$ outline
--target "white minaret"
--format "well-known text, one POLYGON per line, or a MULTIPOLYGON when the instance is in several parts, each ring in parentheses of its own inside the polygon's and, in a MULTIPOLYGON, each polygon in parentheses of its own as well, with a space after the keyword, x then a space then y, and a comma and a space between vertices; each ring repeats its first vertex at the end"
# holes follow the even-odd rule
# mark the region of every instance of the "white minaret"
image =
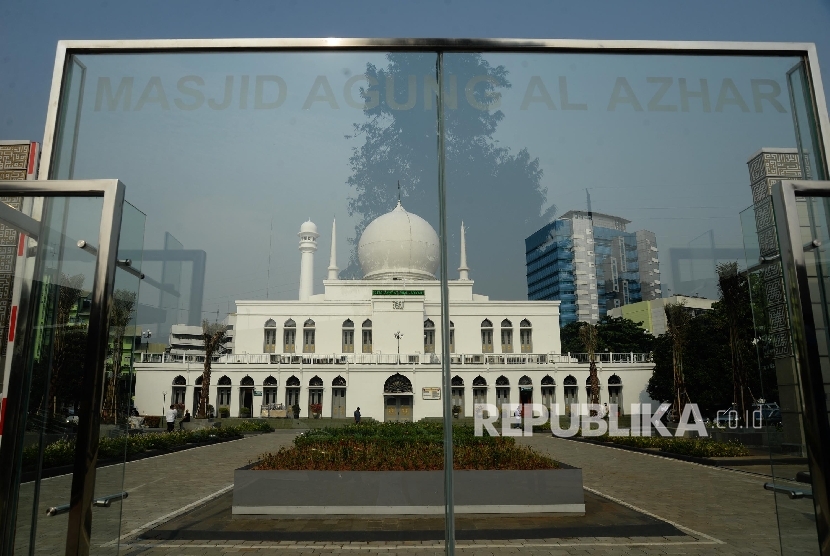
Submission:
POLYGON ((310 219, 301 225, 301 229, 297 235, 300 239, 299 244, 299 249, 301 254, 300 284, 299 289, 299 301, 308 300, 313 294, 314 253, 317 251, 317 239, 319 236, 316 225, 310 219))
POLYGON ((333 219, 332 229, 331 236, 331 242, 330 263, 328 269, 328 280, 338 280, 338 272, 339 270, 336 263, 336 219, 333 219))
POLYGON ((469 269, 467 265, 466 249, 465 230, 462 220, 461 229, 461 247, 460 254, 459 279, 462 280, 469 280, 469 269))

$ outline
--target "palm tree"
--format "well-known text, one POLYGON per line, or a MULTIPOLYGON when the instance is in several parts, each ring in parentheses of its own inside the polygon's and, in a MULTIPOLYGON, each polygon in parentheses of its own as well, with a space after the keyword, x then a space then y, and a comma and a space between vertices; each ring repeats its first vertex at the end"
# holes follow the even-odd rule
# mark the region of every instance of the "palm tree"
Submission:
POLYGON ((110 357, 109 377, 106 383, 103 408, 105 416, 115 422, 118 410, 117 403, 118 382, 121 378, 124 344, 127 328, 135 315, 136 293, 125 290, 116 290, 114 293, 112 311, 110 318, 111 343, 109 347, 110 357))
POLYGON ((589 361, 590 404, 600 404, 600 392, 598 374, 595 355, 597 346, 597 326, 585 322, 579 329, 579 336, 588 355, 589 361))
POLYGON ((664 308, 667 322, 667 332, 672 344, 673 386, 673 402, 672 409, 675 420, 679 420, 688 398, 683 371, 683 359, 688 333, 691 316, 685 306, 685 302, 666 304, 664 308))
POLYGON ((205 356, 202 378, 202 384, 198 410, 198 416, 202 418, 207 417, 207 407, 209 403, 209 393, 212 359, 213 356, 227 339, 227 325, 216 323, 210 323, 205 319, 202 324, 205 356))

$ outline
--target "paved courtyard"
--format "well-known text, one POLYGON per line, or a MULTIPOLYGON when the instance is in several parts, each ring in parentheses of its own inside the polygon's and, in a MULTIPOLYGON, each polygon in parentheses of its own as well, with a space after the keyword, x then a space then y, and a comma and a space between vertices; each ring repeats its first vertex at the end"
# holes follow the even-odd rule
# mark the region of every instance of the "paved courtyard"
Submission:
MULTIPOLYGON (((778 519, 787 532, 787 542, 797 549, 786 554, 815 554, 811 500, 781 500, 780 517, 776 513, 774 495, 762 488, 770 478, 759 473, 715 468, 644 454, 539 435, 519 441, 562 461, 584 469, 584 485, 589 492, 671 524, 685 534, 681 536, 631 538, 591 537, 497 541, 458 541, 457 553, 490 555, 515 554, 573 554, 614 555, 618 554, 759 555, 779 554, 778 519)), ((259 554, 443 554, 442 542, 429 541, 346 542, 340 543, 281 541, 140 541, 138 535, 227 493, 232 485, 233 470, 254 460, 258 454, 290 444, 296 432, 283 431, 127 463, 124 478, 129 497, 123 504, 120 553, 129 555, 254 553, 259 554)), ((114 554, 119 509, 115 506, 94 509, 95 554, 114 554)), ((51 549, 58 548, 66 527, 65 516, 40 519, 38 531, 40 553, 50 554, 48 538, 56 540, 51 549)), ((68 476, 46 480, 41 495, 41 513, 68 488, 68 476)), ((118 468, 105 468, 100 474, 116 486, 118 468)))

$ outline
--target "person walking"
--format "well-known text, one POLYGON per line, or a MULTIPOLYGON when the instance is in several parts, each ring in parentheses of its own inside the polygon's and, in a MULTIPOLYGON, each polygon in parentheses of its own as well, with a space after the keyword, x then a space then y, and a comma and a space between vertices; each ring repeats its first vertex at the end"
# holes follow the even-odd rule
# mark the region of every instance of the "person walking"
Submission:
POLYGON ((165 415, 167 426, 167 432, 173 432, 174 428, 175 420, 177 416, 177 412, 174 405, 171 404, 165 415))
POLYGON ((357 407, 357 408, 354 413, 354 416, 355 424, 359 424, 361 419, 360 407, 357 407))

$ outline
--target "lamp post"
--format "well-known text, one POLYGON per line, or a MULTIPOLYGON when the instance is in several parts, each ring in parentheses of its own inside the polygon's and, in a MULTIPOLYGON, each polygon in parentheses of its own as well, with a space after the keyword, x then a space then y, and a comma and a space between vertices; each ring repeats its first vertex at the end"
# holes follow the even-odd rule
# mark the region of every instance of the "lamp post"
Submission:
POLYGON ((400 356, 399 358, 400 352, 400 339, 402 338, 403 334, 402 332, 398 331, 394 333, 394 336, 397 340, 397 352, 398 356, 397 359, 398 365, 400 362, 400 356))
POLYGON ((166 413, 166 391, 164 391, 163 394, 163 406, 162 415, 163 417, 166 413))

